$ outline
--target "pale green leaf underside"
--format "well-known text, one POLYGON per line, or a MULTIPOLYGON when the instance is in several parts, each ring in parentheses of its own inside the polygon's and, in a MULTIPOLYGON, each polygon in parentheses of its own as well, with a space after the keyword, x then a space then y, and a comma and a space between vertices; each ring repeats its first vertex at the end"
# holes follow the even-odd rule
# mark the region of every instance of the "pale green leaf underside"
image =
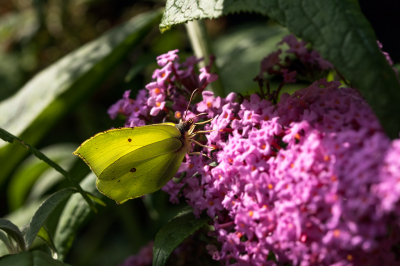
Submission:
POLYGON ((321 53, 323 57, 333 63, 336 68, 361 91, 379 118, 385 130, 392 138, 397 137, 400 130, 400 121, 399 117, 400 111, 400 85, 393 71, 381 53, 376 43, 376 37, 369 23, 360 11, 357 1, 353 0, 201 0, 168 0, 160 27, 161 29, 166 28, 195 19, 215 18, 225 15, 244 11, 260 13, 268 16, 287 28, 299 37, 312 43, 316 50, 321 53))

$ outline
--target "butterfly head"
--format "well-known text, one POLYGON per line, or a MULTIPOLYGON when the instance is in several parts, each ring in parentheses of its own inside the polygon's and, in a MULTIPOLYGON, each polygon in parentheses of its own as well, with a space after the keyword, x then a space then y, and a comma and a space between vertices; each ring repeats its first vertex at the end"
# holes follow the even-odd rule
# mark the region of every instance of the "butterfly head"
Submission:
POLYGON ((182 119, 180 120, 179 124, 176 124, 175 126, 181 133, 183 135, 193 128, 194 128, 194 123, 193 118, 191 118, 187 120, 186 121, 182 119))

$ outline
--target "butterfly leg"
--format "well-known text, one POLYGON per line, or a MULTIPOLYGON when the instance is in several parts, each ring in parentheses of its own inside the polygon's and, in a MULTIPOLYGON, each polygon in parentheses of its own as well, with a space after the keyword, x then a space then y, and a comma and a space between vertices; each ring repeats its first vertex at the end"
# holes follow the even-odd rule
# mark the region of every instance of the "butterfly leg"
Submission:
POLYGON ((216 130, 211 130, 201 131, 197 131, 193 133, 195 134, 199 134, 212 132, 217 131, 219 130, 214 129, 216 130))
POLYGON ((212 121, 214 118, 210 118, 212 119, 206 121, 195 123, 195 125, 200 125, 205 124, 212 121))
POLYGON ((192 141, 196 144, 202 147, 208 148, 209 149, 214 150, 214 148, 212 147, 207 146, 200 143, 193 139, 190 141, 192 141))
POLYGON ((211 159, 211 158, 204 154, 199 152, 191 152, 193 153, 189 153, 189 155, 201 155, 209 159, 211 159))

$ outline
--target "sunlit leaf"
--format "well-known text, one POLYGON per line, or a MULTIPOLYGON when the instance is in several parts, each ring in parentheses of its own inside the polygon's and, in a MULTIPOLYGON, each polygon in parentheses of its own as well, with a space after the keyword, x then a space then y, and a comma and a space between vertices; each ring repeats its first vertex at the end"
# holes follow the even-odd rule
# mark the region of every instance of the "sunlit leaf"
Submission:
POLYGON ((39 237, 47 244, 50 249, 52 253, 53 258, 56 259, 57 259, 58 255, 57 256, 57 251, 55 246, 53 240, 50 235, 47 228, 44 226, 42 226, 39 231, 37 235, 39 237))

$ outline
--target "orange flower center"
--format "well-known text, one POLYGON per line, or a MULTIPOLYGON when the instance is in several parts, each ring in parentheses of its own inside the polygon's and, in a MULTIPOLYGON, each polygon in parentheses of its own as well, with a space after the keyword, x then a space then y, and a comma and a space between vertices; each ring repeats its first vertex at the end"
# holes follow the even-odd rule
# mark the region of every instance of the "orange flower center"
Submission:
POLYGON ((340 235, 340 230, 336 229, 337 230, 334 230, 333 234, 335 237, 339 237, 340 235))

